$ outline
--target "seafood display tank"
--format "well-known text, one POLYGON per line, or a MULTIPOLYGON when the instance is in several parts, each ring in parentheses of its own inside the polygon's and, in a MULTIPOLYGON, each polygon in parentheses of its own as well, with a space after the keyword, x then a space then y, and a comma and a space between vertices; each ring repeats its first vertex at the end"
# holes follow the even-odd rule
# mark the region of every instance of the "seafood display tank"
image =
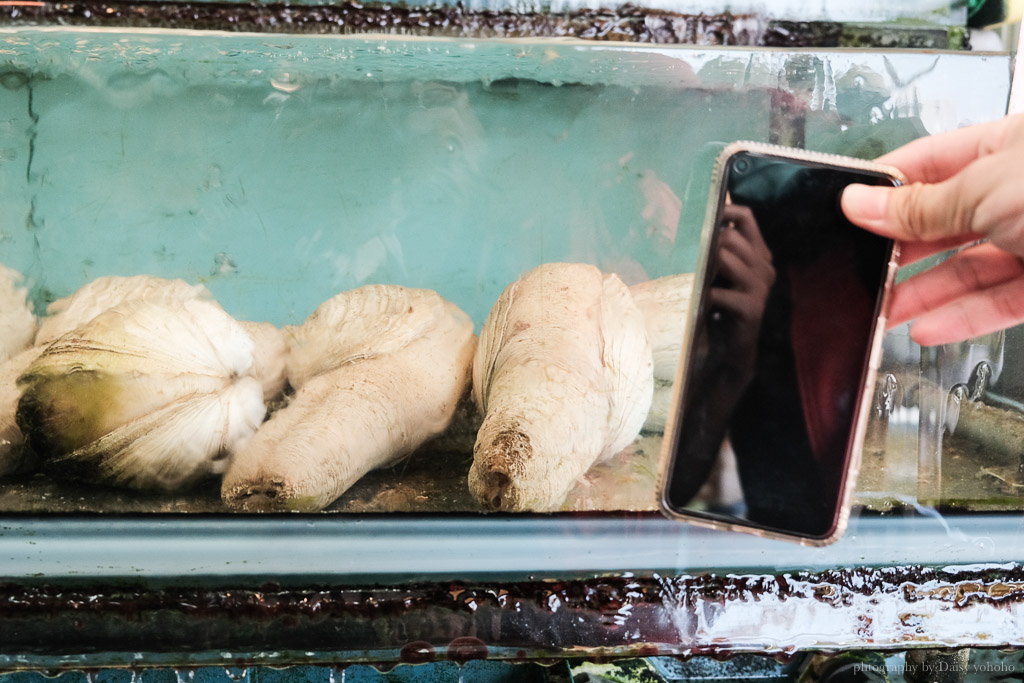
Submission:
POLYGON ((769 655, 785 658, 809 651, 1020 648, 1024 643, 1024 373, 1024 333, 1018 328, 957 344, 921 349, 901 326, 886 335, 849 528, 836 544, 819 548, 679 524, 657 512, 658 475, 715 157, 730 141, 753 140, 871 159, 915 138, 1001 117, 1011 97, 1013 54, 970 50, 962 7, 922 2, 911 18, 879 5, 832 2, 820 16, 795 16, 785 2, 715 14, 698 7, 552 7, 177 3, 0 2, 0 671, 360 663, 769 655))

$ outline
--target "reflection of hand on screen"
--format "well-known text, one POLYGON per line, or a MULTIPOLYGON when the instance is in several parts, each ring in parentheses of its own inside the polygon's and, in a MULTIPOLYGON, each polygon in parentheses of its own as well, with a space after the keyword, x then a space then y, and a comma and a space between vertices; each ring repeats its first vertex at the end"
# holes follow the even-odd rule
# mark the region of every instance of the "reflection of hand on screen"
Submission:
POLYGON ((720 451, 733 413, 754 377, 759 336, 766 302, 776 278, 771 255, 750 209, 743 206, 727 204, 723 208, 715 253, 709 266, 713 275, 708 294, 705 331, 706 336, 695 341, 703 358, 689 381, 694 390, 687 400, 687 407, 692 420, 701 426, 681 448, 687 465, 687 477, 677 477, 673 484, 673 498, 682 501, 692 500, 711 473, 720 451))
POLYGON ((766 301, 776 278, 770 251, 765 243, 750 208, 728 203, 722 210, 723 221, 733 226, 720 232, 715 264, 718 275, 708 295, 714 319, 715 338, 709 341, 719 347, 714 352, 722 361, 717 371, 732 385, 738 395, 752 378, 756 357, 756 348, 766 301))

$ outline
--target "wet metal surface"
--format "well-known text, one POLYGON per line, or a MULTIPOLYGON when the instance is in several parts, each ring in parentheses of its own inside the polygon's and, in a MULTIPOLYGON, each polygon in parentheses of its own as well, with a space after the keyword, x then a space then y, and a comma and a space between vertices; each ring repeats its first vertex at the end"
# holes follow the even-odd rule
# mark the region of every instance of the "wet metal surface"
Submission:
POLYGON ((328 656, 350 661, 409 662, 628 655, 721 656, 747 652, 789 656, 802 649, 847 648, 868 643, 877 650, 930 646, 1024 647, 1024 568, 1008 567, 857 569, 765 575, 617 576, 571 581, 474 582, 428 583, 382 587, 311 586, 298 588, 269 584, 258 588, 138 587, 103 585, 60 586, 30 583, 0 584, 0 667, 11 668, 57 665, 61 656, 90 652, 179 653, 183 665, 191 653, 220 651, 227 664, 241 667, 254 661, 239 652, 280 652, 280 663, 309 662, 328 656))
MULTIPOLYGON (((422 665, 380 666, 338 663, 280 668, 269 666, 204 666, 115 669, 65 671, 56 679, 58 683, 457 683, 477 681, 492 683, 569 683, 574 679, 568 663, 547 664, 473 660, 464 664, 446 661, 422 665)), ((37 672, 16 672, 0 675, 0 683, 48 683, 54 678, 49 671, 37 672)))
POLYGON ((72 2, 19 1, 0 3, 0 24, 192 29, 259 32, 343 34, 382 34, 482 38, 562 37, 644 43, 802 48, 859 47, 931 49, 959 49, 968 47, 963 28, 919 24, 849 24, 827 21, 807 22, 771 19, 757 14, 735 14, 728 12, 687 14, 625 4, 613 9, 580 9, 564 12, 525 12, 495 9, 474 10, 458 5, 409 5, 359 2, 355 0, 330 5, 244 4, 209 2, 145 3, 88 1, 72 2))

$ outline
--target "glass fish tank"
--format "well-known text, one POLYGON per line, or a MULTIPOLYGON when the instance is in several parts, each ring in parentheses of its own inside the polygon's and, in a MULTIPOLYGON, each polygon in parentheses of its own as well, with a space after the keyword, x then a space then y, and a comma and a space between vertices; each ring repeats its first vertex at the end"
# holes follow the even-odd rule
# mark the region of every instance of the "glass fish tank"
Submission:
POLYGON ((708 189, 709 164, 725 141, 752 139, 872 157, 924 133, 997 116, 1006 100, 1006 61, 960 54, 868 56, 464 41, 106 33, 23 29, 5 34, 4 247, 11 312, 27 330, 12 329, 6 384, 3 507, 11 511, 116 511, 120 510, 426 512, 653 510, 661 440, 678 365, 708 189), (957 72, 980 82, 979 95, 946 103, 946 82, 957 72))
MULTIPOLYGON (((5 577, 149 582, 326 580, 379 585, 483 576, 536 583, 547 604, 579 604, 572 588, 544 586, 545 577, 616 577, 601 585, 619 604, 584 641, 617 652, 656 641, 655 651, 679 654, 713 641, 739 652, 857 643, 852 615, 810 635, 781 615, 772 641, 740 637, 725 617, 701 625, 664 605, 693 600, 688 575, 711 570, 746 573, 1010 562, 1019 556, 1024 382, 1017 329, 954 346, 921 350, 901 328, 887 336, 850 530, 837 545, 818 549, 680 525, 657 513, 657 482, 714 161, 727 143, 747 139, 871 159, 920 136, 999 118, 1006 111, 1013 59, 1007 54, 911 50, 684 46, 546 39, 226 32, 156 28, 9 25, 0 28, 0 505, 5 577), (633 638, 619 626, 646 623, 633 638)), ((497 657, 539 656, 527 633, 515 620, 482 636, 497 657)), ((396 635, 383 650, 356 638, 367 662, 394 658, 405 639, 396 635)), ((737 474, 723 470, 708 504, 733 496, 737 474)), ((915 628, 906 624, 877 638, 894 645, 915 628)), ((357 592, 323 593, 334 604, 358 602, 357 592)), ((562 655, 575 645, 552 635, 550 651, 562 655)), ((303 627, 281 641, 297 653, 303 627)), ((945 621, 955 639, 977 633, 945 621)), ((309 649, 330 651, 330 642, 314 635, 309 649)), ((454 589, 456 601, 492 599, 454 589)))

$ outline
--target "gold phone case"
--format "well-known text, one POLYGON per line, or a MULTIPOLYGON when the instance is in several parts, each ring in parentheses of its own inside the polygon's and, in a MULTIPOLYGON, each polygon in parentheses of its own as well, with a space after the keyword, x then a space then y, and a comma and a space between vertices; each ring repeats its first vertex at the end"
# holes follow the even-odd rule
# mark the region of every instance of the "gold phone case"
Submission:
MULTIPOLYGON (((828 545, 839 539, 847 528, 855 484, 861 463, 861 454, 874 390, 875 378, 880 366, 890 295, 898 265, 899 247, 896 243, 890 254, 871 338, 867 364, 862 374, 860 397, 853 416, 853 432, 848 442, 846 457, 847 464, 840 488, 840 505, 834 528, 826 537, 820 538, 781 532, 751 524, 722 521, 671 509, 666 502, 666 491, 678 434, 677 418, 686 388, 684 382, 691 360, 690 347, 703 303, 690 306, 680 362, 676 375, 672 400, 673 409, 668 416, 661 450, 658 496, 660 510, 669 518, 709 528, 748 533, 767 538, 795 542, 806 546, 819 547, 828 545)), ((702 301, 702 288, 706 278, 713 234, 716 228, 718 210, 724 190, 725 170, 731 157, 742 152, 886 175, 904 185, 907 179, 898 169, 866 160, 755 142, 741 141, 728 145, 719 156, 714 167, 711 189, 701 235, 701 249, 694 280, 694 301, 702 301)))

